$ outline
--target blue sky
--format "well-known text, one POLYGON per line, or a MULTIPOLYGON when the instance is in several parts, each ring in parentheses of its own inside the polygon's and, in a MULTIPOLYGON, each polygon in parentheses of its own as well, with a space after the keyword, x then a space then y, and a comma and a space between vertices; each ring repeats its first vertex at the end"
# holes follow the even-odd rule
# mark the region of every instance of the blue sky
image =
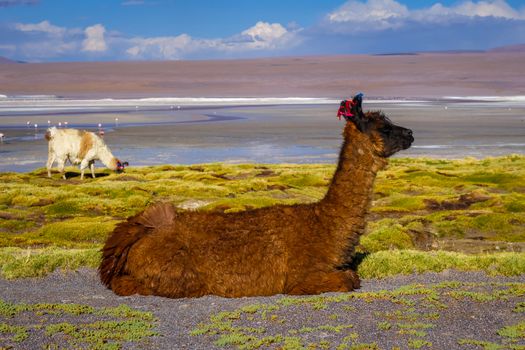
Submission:
POLYGON ((367 54, 418 51, 463 50, 482 50, 499 46, 525 43, 525 0, 445 0, 441 1, 419 0, 228 0, 105 0, 96 1, 56 0, 0 0, 0 56, 32 62, 66 61, 213 59, 279 56, 363 53, 367 54))

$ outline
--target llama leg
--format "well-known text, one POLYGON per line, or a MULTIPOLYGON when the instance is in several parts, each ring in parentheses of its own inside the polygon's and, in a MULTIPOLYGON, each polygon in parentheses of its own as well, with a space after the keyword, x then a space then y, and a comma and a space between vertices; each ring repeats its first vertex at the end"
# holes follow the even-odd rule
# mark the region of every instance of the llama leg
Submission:
POLYGON ((311 274, 290 289, 287 294, 299 295, 314 294, 318 294, 326 292, 348 292, 360 287, 360 283, 359 278, 355 272, 351 270, 346 270, 344 271, 322 272, 311 274))
POLYGON ((349 282, 351 283, 353 291, 355 289, 361 288, 360 287, 360 279, 356 271, 352 270, 347 270, 343 272, 347 275, 347 277, 349 282))
POLYGON ((89 166, 89 161, 88 161, 85 159, 83 159, 80 164, 80 167, 81 175, 80 179, 83 180, 84 176, 85 169, 89 166))
POLYGON ((146 288, 141 284, 137 283, 137 282, 133 277, 125 275, 126 276, 122 276, 114 277, 111 283, 111 288, 117 295, 126 296, 135 294, 146 295, 151 295, 154 293, 150 289, 146 288))
POLYGON ((51 169, 56 157, 55 154, 50 152, 48 155, 48 159, 46 165, 48 176, 49 177, 51 177, 51 169))
POLYGON ((91 170, 92 178, 95 178, 95 173, 94 160, 93 160, 89 162, 90 170, 91 170))
POLYGON ((62 174, 62 177, 65 181, 66 177, 64 170, 65 166, 65 161, 67 161, 63 158, 57 160, 57 164, 59 172, 60 173, 62 174))

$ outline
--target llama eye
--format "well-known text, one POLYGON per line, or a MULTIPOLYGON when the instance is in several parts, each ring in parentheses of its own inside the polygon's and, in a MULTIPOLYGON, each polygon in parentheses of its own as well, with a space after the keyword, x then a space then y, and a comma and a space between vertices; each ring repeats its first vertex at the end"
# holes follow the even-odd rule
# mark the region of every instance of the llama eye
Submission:
POLYGON ((392 130, 393 129, 389 126, 384 126, 381 130, 383 133, 390 134, 392 130))

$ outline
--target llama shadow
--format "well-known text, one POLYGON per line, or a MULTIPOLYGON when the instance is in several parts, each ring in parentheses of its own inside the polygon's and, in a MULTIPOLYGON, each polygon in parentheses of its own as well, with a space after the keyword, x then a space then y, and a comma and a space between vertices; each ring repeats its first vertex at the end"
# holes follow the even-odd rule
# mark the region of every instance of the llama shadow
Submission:
MULTIPOLYGON (((70 172, 65 172, 65 175, 67 179, 74 178, 79 178, 81 174, 78 172, 68 171, 70 172)), ((95 178, 100 178, 105 177, 110 175, 107 173, 95 173, 95 178)), ((91 175, 92 174, 84 174, 84 179, 93 179, 91 175)))
POLYGON ((358 252, 353 255, 352 260, 341 265, 338 269, 341 270, 348 270, 348 269, 352 270, 357 271, 359 266, 371 253, 367 252, 358 252))
MULTIPOLYGON (((66 171, 65 173, 66 179, 73 179, 80 178, 80 172, 72 171, 66 171)), ((44 177, 47 178, 47 170, 43 169, 43 170, 35 172, 34 174, 40 177, 44 177)), ((100 172, 102 173, 95 173, 96 178, 100 178, 105 177, 111 175, 108 173, 100 172)), ((93 179, 90 173, 88 174, 84 173, 84 180, 89 179, 93 179)), ((58 171, 54 170, 51 171, 52 176, 59 175, 61 174, 58 171)))

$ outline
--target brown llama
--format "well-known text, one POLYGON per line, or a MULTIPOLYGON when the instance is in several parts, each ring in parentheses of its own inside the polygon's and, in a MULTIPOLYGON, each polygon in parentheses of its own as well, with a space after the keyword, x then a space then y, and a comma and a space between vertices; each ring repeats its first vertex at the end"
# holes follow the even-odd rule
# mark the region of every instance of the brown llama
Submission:
POLYGON ((359 288, 360 282, 356 272, 347 267, 365 227, 365 216, 370 203, 373 184, 377 172, 387 164, 386 158, 398 151, 409 147, 413 141, 411 130, 394 125, 381 112, 367 112, 347 122, 343 133, 344 139, 339 158, 339 163, 325 197, 317 203, 294 205, 279 205, 236 213, 179 211, 167 203, 155 204, 117 226, 103 248, 103 259, 99 268, 101 281, 118 295, 156 295, 173 298, 198 297, 211 294, 225 297, 262 296, 278 294, 317 294, 325 292, 344 292, 359 288))

